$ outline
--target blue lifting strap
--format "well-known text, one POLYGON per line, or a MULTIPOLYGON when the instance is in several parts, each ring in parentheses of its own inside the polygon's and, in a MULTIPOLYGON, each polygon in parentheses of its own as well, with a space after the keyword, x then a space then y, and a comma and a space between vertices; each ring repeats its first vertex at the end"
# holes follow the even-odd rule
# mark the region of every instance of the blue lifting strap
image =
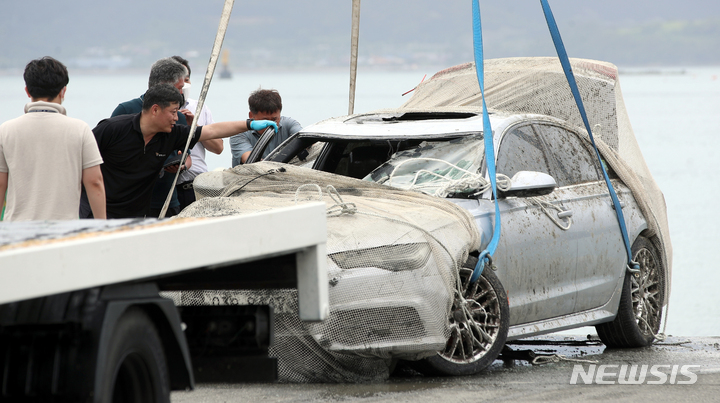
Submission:
POLYGON ((581 116, 591 141, 597 158, 600 163, 604 178, 611 197, 621 231, 626 250, 628 261, 628 267, 631 272, 639 272, 639 265, 633 259, 625 221, 620 202, 610 180, 595 142, 586 113, 572 69, 557 25, 547 0, 540 0, 555 47, 566 77, 569 84, 581 116))
POLYGON ((470 281, 472 284, 479 278, 486 264, 491 264, 491 259, 498 245, 501 232, 501 227, 500 212, 497 195, 495 157, 493 136, 493 132, 491 127, 484 94, 484 63, 481 20, 480 13, 479 0, 472 1, 474 55, 477 77, 481 93, 483 109, 483 125, 485 156, 488 174, 490 179, 495 207, 495 224, 493 230, 493 235, 486 249, 481 252, 477 263, 473 271, 470 281))

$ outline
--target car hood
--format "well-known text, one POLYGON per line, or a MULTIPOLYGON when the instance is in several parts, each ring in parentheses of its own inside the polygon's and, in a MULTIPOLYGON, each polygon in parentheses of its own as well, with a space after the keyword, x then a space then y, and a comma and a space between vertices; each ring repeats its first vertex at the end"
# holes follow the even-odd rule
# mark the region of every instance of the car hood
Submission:
POLYGON ((389 245, 428 242, 451 256, 453 260, 464 260, 468 252, 476 250, 480 247, 480 234, 473 218, 466 210, 451 202, 417 192, 402 190, 374 183, 305 168, 271 162, 259 162, 219 172, 215 171, 202 174, 195 179, 194 187, 199 199, 182 212, 180 216, 219 216, 249 213, 311 201, 324 201, 328 208, 328 235, 327 250, 329 254, 350 250, 368 249, 389 245))

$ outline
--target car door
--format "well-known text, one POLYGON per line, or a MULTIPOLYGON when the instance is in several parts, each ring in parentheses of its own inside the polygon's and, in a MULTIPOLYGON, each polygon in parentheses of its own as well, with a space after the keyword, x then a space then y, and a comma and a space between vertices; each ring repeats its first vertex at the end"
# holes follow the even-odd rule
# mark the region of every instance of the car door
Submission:
MULTIPOLYGON (((513 197, 501 200, 502 235, 494 259, 498 270, 497 274, 508 292, 511 325, 537 321, 572 313, 575 305, 575 272, 577 253, 577 240, 555 223, 563 223, 564 219, 556 217, 554 222, 532 198, 513 197)), ((497 171, 510 177, 519 171, 536 171, 552 174, 547 148, 542 139, 529 124, 509 128, 501 137, 497 160, 497 171)), ((563 203, 553 193, 543 197, 550 203, 563 207, 563 203)), ((558 215, 556 210, 548 210, 550 214, 558 215)))
POLYGON ((549 151, 548 156, 551 174, 556 180, 558 187, 554 192, 554 196, 561 201, 572 221, 570 228, 565 232, 565 236, 573 239, 577 249, 577 264, 574 277, 577 291, 574 312, 580 312, 601 306, 611 298, 625 265, 626 256, 621 234, 608 190, 599 170, 597 159, 584 141, 579 138, 577 133, 557 125, 542 123, 538 123, 534 125, 537 132, 543 139, 549 151))

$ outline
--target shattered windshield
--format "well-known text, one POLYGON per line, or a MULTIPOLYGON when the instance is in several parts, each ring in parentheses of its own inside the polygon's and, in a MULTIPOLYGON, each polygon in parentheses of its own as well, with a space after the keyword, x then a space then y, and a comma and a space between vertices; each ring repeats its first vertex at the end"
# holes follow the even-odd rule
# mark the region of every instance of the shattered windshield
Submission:
POLYGON ((441 197, 445 197, 449 195, 472 194, 476 193, 484 186, 484 179, 480 176, 484 155, 484 146, 482 134, 477 134, 473 136, 441 141, 424 141, 416 147, 397 152, 391 155, 389 159, 362 179, 404 189, 410 189, 441 197))

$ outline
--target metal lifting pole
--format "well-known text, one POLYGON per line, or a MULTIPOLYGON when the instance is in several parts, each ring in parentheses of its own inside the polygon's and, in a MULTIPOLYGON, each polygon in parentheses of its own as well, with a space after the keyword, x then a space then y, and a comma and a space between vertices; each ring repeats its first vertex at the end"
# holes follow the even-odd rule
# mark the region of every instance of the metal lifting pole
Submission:
MULTIPOLYGON (((232 10, 234 4, 234 0, 225 0, 219 26, 213 46, 210 59, 197 105, 195 113, 195 117, 191 125, 190 133, 183 152, 181 160, 184 162, 187 157, 189 145, 197 127, 197 121, 204 104, 205 99, 215 70, 222 46, 232 10)), ((167 196, 159 216, 160 219, 164 218, 170 202, 180 173, 180 168, 175 175, 170 191, 167 196)))
POLYGON ((352 19, 351 42, 351 55, 350 78, 349 106, 348 110, 348 114, 351 115, 354 113, 354 108, 357 70, 358 49, 359 33, 360 6, 361 0, 352 0, 352 19))

